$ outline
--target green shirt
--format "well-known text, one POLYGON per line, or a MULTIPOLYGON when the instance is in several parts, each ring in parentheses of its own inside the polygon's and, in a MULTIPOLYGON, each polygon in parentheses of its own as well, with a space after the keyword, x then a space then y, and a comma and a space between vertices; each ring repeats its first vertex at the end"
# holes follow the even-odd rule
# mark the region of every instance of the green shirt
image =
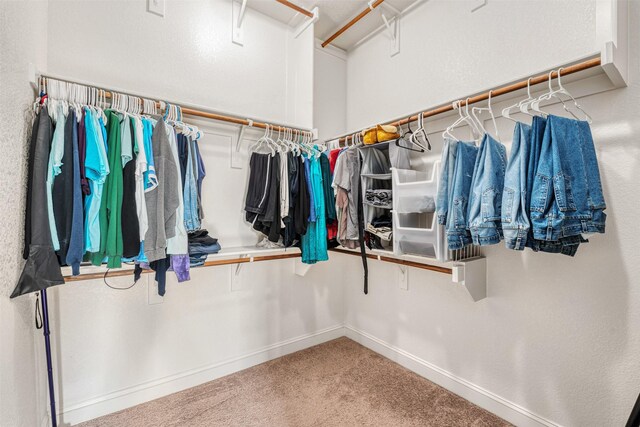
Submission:
POLYGON ((107 139, 109 167, 110 173, 107 177, 99 213, 100 223, 100 252, 94 253, 91 260, 94 265, 101 265, 103 258, 108 257, 107 268, 121 268, 121 259, 123 251, 123 243, 121 221, 121 215, 123 195, 123 171, 121 145, 121 121, 125 118, 112 110, 106 110, 108 125, 108 135, 107 139))

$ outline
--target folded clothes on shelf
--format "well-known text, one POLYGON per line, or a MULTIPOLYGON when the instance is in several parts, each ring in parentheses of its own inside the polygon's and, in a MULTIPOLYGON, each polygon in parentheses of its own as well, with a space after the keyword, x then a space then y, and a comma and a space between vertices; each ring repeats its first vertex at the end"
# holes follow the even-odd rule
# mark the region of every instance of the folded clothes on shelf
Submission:
POLYGON ((211 237, 206 229, 200 229, 188 234, 188 246, 190 262, 190 267, 201 266, 206 260, 208 254, 217 254, 221 249, 218 239, 211 237))
POLYGON ((365 201, 373 206, 384 207, 390 207, 392 200, 392 191, 387 189, 368 189, 365 193, 365 201))
POLYGON ((369 223, 368 225, 367 223, 366 231, 372 234, 377 236, 383 240, 387 241, 391 241, 392 239, 392 228, 386 226, 376 227, 369 223))

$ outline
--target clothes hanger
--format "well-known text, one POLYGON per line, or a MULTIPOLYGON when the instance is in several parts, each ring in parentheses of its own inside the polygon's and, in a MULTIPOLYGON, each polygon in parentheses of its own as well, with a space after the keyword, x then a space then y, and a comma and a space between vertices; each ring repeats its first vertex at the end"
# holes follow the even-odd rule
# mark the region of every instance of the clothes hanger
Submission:
POLYGON ((481 113, 483 111, 488 111, 491 117, 494 127, 496 139, 500 142, 500 138, 494 113, 493 112, 491 104, 493 90, 489 90, 488 103, 487 107, 472 107, 472 114, 473 116, 481 127, 484 133, 488 133, 484 127, 482 123, 478 117, 475 113, 477 112, 481 113))
POLYGON ((520 112, 527 114, 531 116, 528 110, 525 106, 525 104, 534 99, 531 95, 530 89, 530 85, 531 77, 527 81, 527 98, 524 99, 510 106, 506 107, 502 110, 502 117, 517 123, 517 120, 511 117, 511 109, 518 108, 520 112))
POLYGON ((452 131, 460 124, 466 121, 462 111, 461 104, 461 99, 452 103, 453 108, 459 112, 459 118, 455 121, 450 126, 446 128, 442 135, 443 139, 447 138, 459 141, 459 139, 452 134, 452 131))
MULTIPOLYGON (((563 87, 561 80, 561 71, 564 69, 559 67, 557 80, 559 88, 550 95, 562 100, 558 95, 562 94, 570 98, 571 101, 573 101, 574 107, 584 114, 585 117, 584 120, 591 124, 592 120, 591 116, 579 105, 576 99, 572 96, 568 90, 563 87)), ((562 102, 564 110, 569 113, 577 120, 582 120, 574 114, 567 106, 564 102, 562 102)))
POLYGON ((419 147, 425 150, 431 151, 432 147, 426 131, 424 127, 424 113, 420 112, 418 115, 418 128, 415 133, 411 135, 410 140, 414 145, 419 147), (420 140, 420 136, 426 143, 426 147, 420 140))
POLYGON ((413 148, 410 146, 414 145, 411 141, 406 139, 407 134, 411 135, 413 133, 410 128, 410 121, 408 121, 407 124, 409 131, 405 135, 401 125, 398 126, 400 137, 394 141, 396 146, 410 151, 418 152, 423 153, 425 150, 421 147, 417 148, 413 148), (399 141, 404 141, 410 145, 401 145, 399 141))

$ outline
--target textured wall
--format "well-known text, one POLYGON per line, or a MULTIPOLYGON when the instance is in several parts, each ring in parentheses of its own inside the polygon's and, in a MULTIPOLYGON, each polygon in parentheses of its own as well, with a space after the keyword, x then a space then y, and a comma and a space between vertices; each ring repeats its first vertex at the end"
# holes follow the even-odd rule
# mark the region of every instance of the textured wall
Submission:
POLYGON ((0 352, 0 425, 15 427, 20 426, 31 427, 39 424, 45 410, 43 388, 38 388, 37 367, 43 359, 36 359, 36 345, 42 345, 38 335, 34 334, 33 319, 34 298, 26 296, 13 300, 8 298, 18 278, 21 265, 23 218, 26 172, 26 143, 30 129, 30 110, 35 96, 27 80, 28 63, 34 63, 42 69, 46 64, 47 2, 38 1, 1 1, 0 6, 0 145, 2 152, 0 159, 0 245, 3 249, 0 253, 0 352))
MULTIPOLYGON (((369 296, 362 295, 359 284, 350 286, 346 302, 347 323, 560 425, 588 427, 624 425, 640 388, 640 268, 638 241, 637 211, 640 204, 638 185, 640 178, 638 137, 640 132, 637 107, 640 103, 640 2, 630 2, 630 87, 583 98, 579 101, 594 119, 592 126, 608 210, 607 232, 581 247, 575 258, 506 250, 502 244, 487 249, 489 298, 474 304, 460 287, 452 284, 448 276, 416 270, 410 270, 409 291, 399 290, 397 267, 372 262, 369 296)), ((450 59, 434 57, 427 61, 419 54, 412 61, 404 59, 404 67, 430 73, 439 63, 459 61, 457 71, 440 75, 437 81, 424 81, 418 88, 388 69, 396 59, 374 57, 386 48, 384 34, 359 48, 349 57, 349 109, 365 119, 349 120, 353 126, 400 114, 397 97, 406 96, 412 102, 421 98, 421 104, 408 109, 416 109, 434 104, 433 96, 443 90, 436 84, 447 78, 447 87, 454 84, 458 75, 462 76, 461 85, 467 87, 468 79, 488 79, 467 90, 471 93, 490 86, 494 74, 487 74, 488 62, 499 60, 504 79, 513 79, 551 63, 531 63, 531 55, 538 55, 519 42, 514 46, 501 45, 499 50, 480 34, 458 34, 454 31, 446 36, 473 39, 475 50, 487 53, 476 64, 450 47, 450 59), (393 100, 370 107, 355 97, 352 82, 375 76, 380 87, 393 88, 393 100), (504 50, 517 49, 515 56, 502 57, 504 50), (376 66, 377 73, 369 72, 376 66)), ((508 9, 504 2, 491 1, 483 10, 499 25, 518 21, 522 16, 501 15, 508 9)), ((438 42, 427 37, 432 29, 429 25, 409 28, 408 19, 403 25, 403 34, 423 35, 425 46, 438 42)), ((573 48, 575 39, 558 38, 551 55, 573 48)), ((499 119, 503 142, 511 139, 512 123, 499 119)), ((424 22, 432 5, 428 1, 414 19, 424 22)), ((551 18, 571 21, 584 10, 576 7, 570 14, 551 18)), ((449 88, 448 97, 462 95, 466 90, 449 88)), ((553 30, 538 22, 540 33, 552 34, 553 30)), ((535 2, 508 2, 518 9, 535 2)), ((548 14, 529 14, 528 19, 547 18, 548 14)), ((544 44, 546 38, 534 37, 536 43, 544 44)), ((552 111, 564 115, 556 106, 552 111)))

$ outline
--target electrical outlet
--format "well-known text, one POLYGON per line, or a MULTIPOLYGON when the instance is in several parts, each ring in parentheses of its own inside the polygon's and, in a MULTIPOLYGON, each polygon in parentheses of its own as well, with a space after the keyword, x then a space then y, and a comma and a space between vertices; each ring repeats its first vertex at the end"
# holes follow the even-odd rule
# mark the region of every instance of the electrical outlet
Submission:
POLYGON ((159 16, 164 17, 165 13, 165 0, 147 0, 147 11, 151 13, 155 14, 159 16))

